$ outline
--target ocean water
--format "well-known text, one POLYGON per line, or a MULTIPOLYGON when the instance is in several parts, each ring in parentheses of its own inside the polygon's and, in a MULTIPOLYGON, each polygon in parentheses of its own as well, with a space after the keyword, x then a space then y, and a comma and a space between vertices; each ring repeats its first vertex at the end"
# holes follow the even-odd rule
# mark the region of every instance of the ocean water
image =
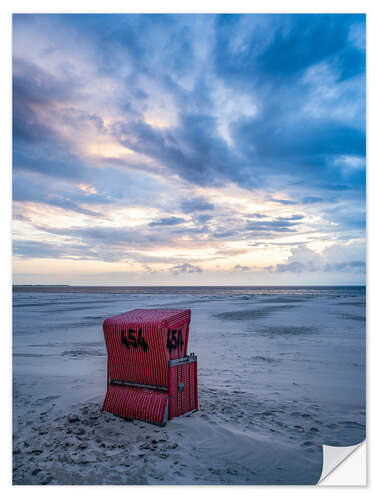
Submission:
POLYGON ((59 293, 97 293, 126 294, 205 294, 209 295, 222 294, 226 295, 237 294, 255 295, 262 294, 280 294, 285 295, 302 294, 325 295, 344 295, 348 294, 365 296, 366 292, 366 286, 80 286, 58 285, 13 285, 13 292, 32 292, 59 293))
MULTIPOLYGON (((320 475, 322 464, 321 445, 348 446, 363 441, 366 430, 366 327, 366 288, 361 287, 114 287, 15 286, 13 296, 13 351, 14 415, 22 416, 25 408, 52 402, 63 412, 86 401, 101 403, 105 393, 106 356, 102 327, 104 318, 135 308, 189 308, 193 311, 188 350, 198 354, 199 378, 199 411, 190 419, 177 419, 188 433, 199 442, 186 465, 193 471, 195 463, 199 464, 203 484, 315 484, 320 475), (231 447, 240 434, 245 439, 261 440, 260 449, 274 446, 281 456, 288 456, 288 463, 275 469, 269 466, 270 453, 257 454, 258 472, 244 466, 244 450, 239 454, 231 447), (216 463, 217 474, 210 471, 219 451, 207 437, 207 444, 199 433, 206 423, 214 425, 216 430, 211 439, 225 442, 229 450, 221 450, 223 462, 216 463)), ((158 482, 151 472, 147 482, 158 482)), ((190 484, 186 477, 181 479, 180 484, 190 484)))

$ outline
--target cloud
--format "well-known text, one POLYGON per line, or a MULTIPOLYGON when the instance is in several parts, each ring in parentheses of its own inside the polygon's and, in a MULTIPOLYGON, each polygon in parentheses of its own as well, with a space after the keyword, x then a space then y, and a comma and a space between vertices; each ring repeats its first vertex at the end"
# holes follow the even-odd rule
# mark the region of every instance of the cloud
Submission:
MULTIPOLYGON (((14 239, 13 244, 13 255, 25 259, 63 259, 83 261, 98 261, 115 263, 119 262, 143 264, 148 268, 147 264, 173 264, 180 265, 182 259, 171 256, 154 256, 142 251, 135 251, 125 245, 120 244, 116 245, 99 242, 94 246, 88 241, 77 242, 67 241, 51 243, 47 241, 25 240, 14 239)), ((186 272, 190 272, 187 268, 186 272)))
POLYGON ((293 200, 283 199, 278 199, 270 197, 271 201, 284 205, 294 205, 298 204, 298 202, 293 200))
POLYGON ((124 250, 117 248, 101 246, 93 247, 85 243, 62 242, 58 243, 51 243, 47 241, 23 240, 14 239, 13 244, 13 254, 24 259, 63 259, 84 261, 89 260, 112 262, 122 261, 130 258, 124 250))
POLYGON ((66 247, 58 246, 44 242, 37 241, 23 240, 13 240, 13 254, 16 256, 26 258, 58 258, 63 256, 70 252, 66 247))
MULTIPOLYGON (((308 121, 298 108, 323 83, 310 71, 323 61, 335 76, 329 76, 331 93, 340 83, 340 74, 354 79, 353 58, 364 58, 357 42, 364 30, 364 17, 360 15, 312 15, 174 16, 95 16, 44 17, 46 33, 52 32, 54 24, 58 23, 60 32, 76 30, 80 43, 91 44, 97 58, 89 62, 95 65, 98 78, 106 74, 118 83, 121 96, 124 77, 119 75, 119 68, 126 68, 127 110, 123 117, 105 128, 105 133, 113 135, 118 142, 135 152, 147 156, 188 181, 202 186, 224 184, 230 180, 251 189, 268 179, 273 184, 284 183, 276 177, 288 175, 303 181, 309 178, 311 192, 322 187, 316 185, 317 173, 327 178, 326 189, 330 188, 333 179, 347 181, 340 166, 332 167, 332 158, 341 155, 364 155, 364 133, 353 125, 353 117, 347 120, 330 119, 331 113, 324 113, 308 121), (260 104, 258 113, 250 117, 246 113, 234 114, 225 125, 233 140, 232 147, 222 136, 214 99, 223 80, 232 95, 245 80, 248 84, 242 91, 260 104), (179 119, 174 123, 160 129, 146 121, 145 112, 155 102, 155 93, 166 96, 167 106, 173 108, 179 119), (199 81, 187 92, 180 82, 204 63, 194 41, 197 33, 205 44, 205 57, 213 57, 214 67, 206 66, 199 81), (210 30, 210 38, 202 38, 204 27, 210 30), (152 72, 155 86, 145 83, 152 72), (150 36, 138 37, 140 28, 150 36), (182 60, 189 61, 190 71, 182 60), (308 69, 311 80, 305 81, 308 69), (170 78, 164 77, 168 67, 170 78)), ((60 112, 60 119, 73 128, 85 119, 95 123, 96 128, 104 133, 103 118, 96 113, 76 109, 71 104, 77 92, 77 79, 56 77, 38 66, 27 67, 26 63, 18 62, 15 72, 15 85, 26 93, 28 73, 36 74, 35 92, 26 95, 30 102, 45 94, 43 105, 50 110, 54 102, 69 104, 60 112)), ((338 110, 363 100, 360 93, 365 84, 359 81, 332 107, 338 110)), ((23 161, 31 168, 49 169, 39 157, 34 163, 23 161)), ((28 19, 16 22, 17 34, 21 32, 28 19)), ((194 201, 181 203, 187 211, 194 210, 194 201)), ((121 111, 119 96, 113 94, 113 100, 121 111)), ((280 203, 292 204, 296 201, 279 198, 280 203)), ((30 24, 37 23, 38 17, 29 17, 30 24)), ((364 71, 363 64, 356 67, 356 71, 364 71)), ((43 122, 36 111, 37 122, 43 122)))
POLYGON ((365 63, 363 48, 353 41, 361 37, 364 31, 365 15, 306 14, 245 16, 225 14, 216 17, 216 41, 214 54, 216 69, 222 78, 238 81, 242 84, 250 84, 254 79, 259 80, 269 77, 281 85, 285 80, 289 82, 298 78, 305 69, 322 61, 330 61, 340 73, 340 78, 349 78, 362 71, 365 63), (358 32, 356 37, 353 36, 352 27, 354 23, 358 32), (235 44, 230 35, 235 33, 238 40, 235 44))
POLYGON ((37 228, 51 234, 59 235, 73 238, 90 243, 97 242, 108 245, 124 245, 124 249, 132 250, 134 247, 151 248, 156 245, 166 244, 170 242, 170 237, 169 233, 165 233, 158 231, 148 231, 144 228, 143 232, 136 228, 105 226, 77 227, 59 228, 40 225, 37 228))
POLYGON ((352 271, 358 269, 358 272, 363 273, 365 272, 366 268, 366 262, 364 261, 348 261, 346 262, 341 262, 333 264, 331 263, 328 264, 324 267, 324 271, 352 271))
MULTIPOLYGON (((16 202, 30 202, 39 203, 90 216, 97 216, 101 214, 95 210, 91 210, 81 205, 81 203, 92 203, 90 196, 86 196, 77 188, 63 182, 54 184, 54 189, 51 193, 50 183, 41 181, 37 176, 33 175, 20 174, 19 172, 15 172, 13 176, 13 200, 16 202)), ((94 196, 97 202, 99 199, 94 196)))
POLYGON ((215 238, 220 238, 218 239, 225 238, 229 238, 238 236, 240 232, 238 229, 228 229, 227 227, 223 226, 219 226, 212 232, 212 236, 215 238))
POLYGON ((250 267, 247 266, 237 265, 234 267, 234 271, 243 272, 247 272, 251 270, 250 267))
POLYGON ((302 198, 301 202, 304 204, 312 204, 319 203, 325 200, 321 197, 311 196, 306 197, 302 198))
POLYGON ((148 225, 151 227, 156 226, 168 226, 181 224, 185 222, 186 222, 186 220, 182 218, 173 216, 171 217, 165 217, 158 220, 151 221, 148 225))
POLYGON ((250 213, 246 216, 250 219, 263 219, 268 217, 267 215, 259 213, 250 213))
POLYGON ((200 214, 194 216, 194 221, 198 223, 199 224, 203 224, 209 221, 213 216, 209 214, 200 214))
POLYGON ((330 272, 336 271, 340 272, 357 273, 363 275, 365 272, 365 246, 358 243, 353 243, 343 244, 337 243, 326 248, 320 253, 314 251, 305 246, 302 246, 292 249, 290 255, 285 263, 281 263, 267 269, 270 271, 280 273, 289 272, 293 273, 330 272), (352 256, 362 255, 364 259, 358 260, 354 260, 352 256))
POLYGON ((186 213, 197 212, 201 211, 212 210, 214 209, 214 205, 202 197, 198 197, 186 200, 185 200, 181 202, 181 207, 182 211, 186 213))
POLYGON ((366 227, 366 210, 365 206, 362 207, 357 204, 353 204, 353 206, 343 205, 332 208, 327 209, 323 212, 326 218, 337 224, 340 229, 348 231, 352 234, 357 233, 363 233, 366 227))
POLYGON ((246 229, 257 232, 262 231, 290 232, 296 231, 295 227, 296 227, 303 218, 303 216, 299 215, 295 215, 288 217, 279 217, 275 219, 271 220, 250 220, 246 225, 246 229))
POLYGON ((203 186, 212 185, 223 185, 224 181, 233 178, 237 181, 241 178, 240 159, 235 150, 230 150, 224 140, 220 136, 217 130, 217 120, 208 114, 181 112, 178 126, 163 130, 157 129, 142 121, 124 121, 115 123, 113 127, 113 134, 121 144, 134 152, 145 154, 157 162, 167 165, 169 169, 184 179, 194 184, 203 186))
POLYGON ((202 269, 198 266, 193 265, 188 263, 178 265, 174 266, 170 269, 172 273, 172 274, 189 273, 201 273, 202 269))
MULTIPOLYGON (((319 241, 323 233, 327 244, 363 238, 365 227, 366 146, 365 111, 365 16, 359 14, 287 15, 140 15, 15 15, 13 19, 13 141, 14 199, 18 214, 25 214, 26 219, 19 221, 22 241, 30 241, 29 245, 17 243, 20 255, 53 255, 56 260, 74 252, 81 258, 139 262, 151 261, 153 248, 210 247, 214 255, 227 240, 247 249, 254 245, 284 245, 287 239, 319 241), (32 210, 40 203, 56 214, 56 227, 48 227, 36 220, 32 210), (43 247, 32 243, 28 233, 37 227, 60 241, 43 247), (125 209, 137 216, 125 218, 125 209)), ((347 256, 328 257, 327 249, 317 256, 296 254, 280 265, 279 271, 309 272, 313 269, 352 273, 365 260, 358 248, 347 256)), ((187 254, 176 266, 195 261, 187 254)))
POLYGON ((74 91, 74 82, 67 83, 58 79, 39 66, 31 62, 14 57, 13 60, 13 85, 12 89, 13 101, 13 140, 34 144, 38 144, 51 142, 58 140, 58 133, 42 120, 40 114, 41 111, 48 111, 54 106, 56 102, 67 102, 74 91))

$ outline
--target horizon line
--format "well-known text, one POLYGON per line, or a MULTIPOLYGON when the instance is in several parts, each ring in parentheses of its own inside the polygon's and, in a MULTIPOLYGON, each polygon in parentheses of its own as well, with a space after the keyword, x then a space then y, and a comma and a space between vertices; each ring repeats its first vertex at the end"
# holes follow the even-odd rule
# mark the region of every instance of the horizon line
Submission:
POLYGON ((199 285, 114 285, 92 284, 88 285, 86 284, 82 285, 76 284, 12 284, 12 287, 82 287, 106 287, 119 288, 123 287, 132 288, 158 288, 162 287, 169 288, 199 288, 206 287, 204 288, 227 287, 235 288, 254 287, 366 287, 366 284, 346 284, 312 285, 308 284, 300 285, 302 284, 280 285, 274 285, 270 284, 264 285, 260 284, 242 285, 203 285, 205 284, 199 285))

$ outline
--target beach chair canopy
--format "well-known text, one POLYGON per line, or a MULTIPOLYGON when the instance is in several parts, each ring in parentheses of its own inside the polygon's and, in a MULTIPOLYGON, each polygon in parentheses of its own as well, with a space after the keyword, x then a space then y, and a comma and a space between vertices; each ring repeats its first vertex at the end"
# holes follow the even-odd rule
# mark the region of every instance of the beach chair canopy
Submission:
POLYGON ((103 327, 108 356, 108 361, 111 380, 114 380, 146 384, 163 388, 168 388, 168 361, 186 356, 190 318, 190 310, 152 309, 136 309, 107 319, 103 322, 103 327))

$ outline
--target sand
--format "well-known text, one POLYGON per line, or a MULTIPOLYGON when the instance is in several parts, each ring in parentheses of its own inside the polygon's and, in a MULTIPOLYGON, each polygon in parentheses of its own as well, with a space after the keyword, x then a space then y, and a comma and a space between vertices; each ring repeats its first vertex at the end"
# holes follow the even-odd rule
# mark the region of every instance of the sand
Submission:
POLYGON ((322 470, 322 445, 347 446, 363 441, 365 434, 365 319, 364 296, 346 291, 319 294, 305 291, 297 294, 182 294, 149 294, 129 295, 97 293, 35 293, 31 290, 14 294, 13 484, 316 484, 322 470), (189 351, 198 352, 199 374, 199 412, 171 420, 164 428, 136 420, 131 422, 100 411, 106 388, 106 356, 101 326, 105 317, 136 307, 189 307, 193 310, 189 351))

